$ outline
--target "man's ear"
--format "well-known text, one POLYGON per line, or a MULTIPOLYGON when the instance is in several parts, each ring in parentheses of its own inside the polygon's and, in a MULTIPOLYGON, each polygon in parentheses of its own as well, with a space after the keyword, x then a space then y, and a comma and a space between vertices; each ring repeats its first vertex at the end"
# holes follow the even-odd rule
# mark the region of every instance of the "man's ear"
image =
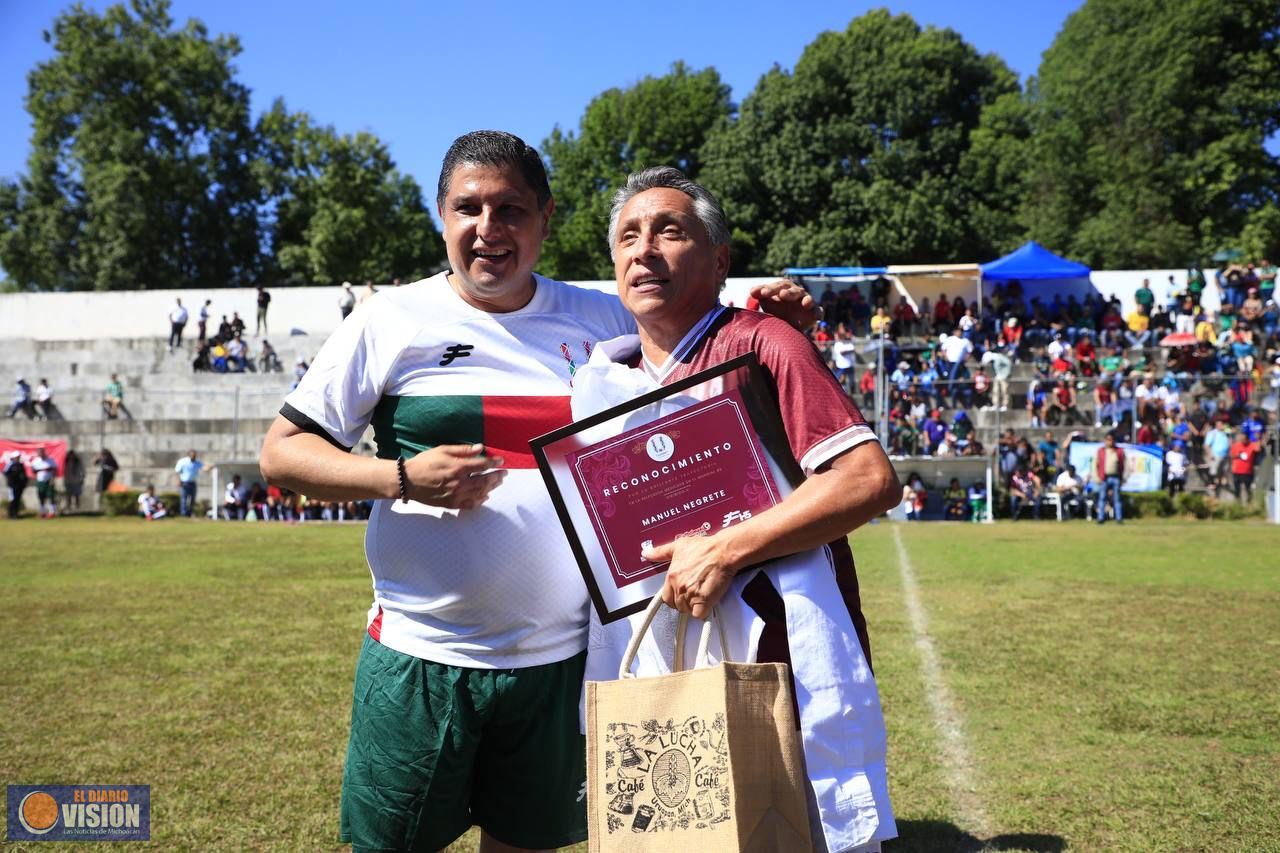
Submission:
POLYGON ((730 248, 728 244, 715 247, 716 259, 716 280, 723 285, 728 276, 730 267, 730 248))

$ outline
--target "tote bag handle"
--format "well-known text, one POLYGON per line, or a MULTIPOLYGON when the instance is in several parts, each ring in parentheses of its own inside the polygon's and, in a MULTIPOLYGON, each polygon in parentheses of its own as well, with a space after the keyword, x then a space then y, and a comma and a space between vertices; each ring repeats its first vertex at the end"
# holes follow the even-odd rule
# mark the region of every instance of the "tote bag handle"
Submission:
MULTIPOLYGON (((658 611, 664 605, 660 592, 653 597, 646 610, 643 622, 633 633, 625 652, 619 668, 619 679, 635 678, 631 668, 643 637, 649 630, 658 611)), ((728 643, 723 624, 719 616, 718 608, 713 608, 711 617, 703 623, 700 634, 695 666, 709 664, 709 650, 713 622, 719 634, 723 659, 728 660, 728 643)), ((673 671, 677 672, 683 669, 684 638, 689 618, 689 614, 681 613, 677 625, 675 654, 673 660, 673 671)))

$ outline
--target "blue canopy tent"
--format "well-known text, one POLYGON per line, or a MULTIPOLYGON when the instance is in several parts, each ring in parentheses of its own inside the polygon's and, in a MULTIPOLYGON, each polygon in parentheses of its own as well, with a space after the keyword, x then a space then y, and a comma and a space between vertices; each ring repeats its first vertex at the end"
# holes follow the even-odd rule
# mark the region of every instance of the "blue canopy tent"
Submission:
POLYGON ((1073 295, 1081 299, 1096 291, 1090 277, 1091 270, 1088 266, 1062 258, 1032 240, 1010 254, 989 263, 981 265, 982 289, 984 296, 990 296, 990 283, 1017 281, 1024 284, 1033 282, 1039 285, 1033 289, 1041 293, 1047 292, 1065 297, 1073 295))
POLYGON ((983 280, 996 281, 1007 281, 1011 280, 1030 281, 1085 278, 1092 272, 1089 267, 1060 257, 1033 241, 1029 241, 1017 250, 995 261, 980 266, 983 280))

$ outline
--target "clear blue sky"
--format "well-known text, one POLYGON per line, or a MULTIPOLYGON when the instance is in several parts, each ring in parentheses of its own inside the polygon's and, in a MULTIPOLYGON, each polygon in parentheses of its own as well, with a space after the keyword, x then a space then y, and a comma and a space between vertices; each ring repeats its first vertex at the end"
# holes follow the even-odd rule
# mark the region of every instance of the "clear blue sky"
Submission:
MULTIPOLYGON (((716 2, 646 5, 601 3, 455 2, 396 0, 359 4, 322 0, 303 3, 256 0, 174 0, 171 14, 179 24, 193 17, 204 21, 211 34, 235 33, 244 51, 235 61, 239 80, 251 89, 255 117, 278 96, 343 133, 369 130, 385 141, 401 170, 414 176, 432 199, 442 154, 457 135, 482 127, 509 130, 537 147, 556 125, 575 129, 590 98, 611 87, 625 87, 648 75, 662 75, 678 59, 697 69, 714 65, 740 102, 774 63, 791 69, 807 44, 824 30, 842 29, 856 16, 884 4, 814 0, 716 2)), ((980 51, 998 53, 1024 79, 1037 71, 1041 55, 1080 0, 957 2, 950 0, 915 0, 890 4, 891 11, 910 13, 920 24, 954 28, 980 51)), ((29 118, 23 107, 27 71, 53 54, 40 35, 69 3, 49 0, 0 0, 0 177, 24 173, 30 134, 29 118)), ((112 4, 90 0, 85 5, 100 10, 112 4)))

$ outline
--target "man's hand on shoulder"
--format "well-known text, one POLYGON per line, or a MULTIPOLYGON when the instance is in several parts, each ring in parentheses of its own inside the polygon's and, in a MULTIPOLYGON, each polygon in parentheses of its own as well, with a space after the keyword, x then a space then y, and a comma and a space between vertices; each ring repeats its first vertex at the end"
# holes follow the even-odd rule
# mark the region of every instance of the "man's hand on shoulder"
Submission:
POLYGON ((406 487, 409 499, 434 506, 453 509, 473 509, 483 504, 491 492, 505 479, 506 470, 498 470, 503 463, 503 458, 486 456, 483 445, 442 445, 420 453, 405 463, 406 487))
POLYGON ((821 318, 822 310, 803 287, 787 279, 780 279, 765 284, 757 285, 751 289, 750 296, 757 301, 764 312, 784 320, 802 332, 813 326, 821 318))

